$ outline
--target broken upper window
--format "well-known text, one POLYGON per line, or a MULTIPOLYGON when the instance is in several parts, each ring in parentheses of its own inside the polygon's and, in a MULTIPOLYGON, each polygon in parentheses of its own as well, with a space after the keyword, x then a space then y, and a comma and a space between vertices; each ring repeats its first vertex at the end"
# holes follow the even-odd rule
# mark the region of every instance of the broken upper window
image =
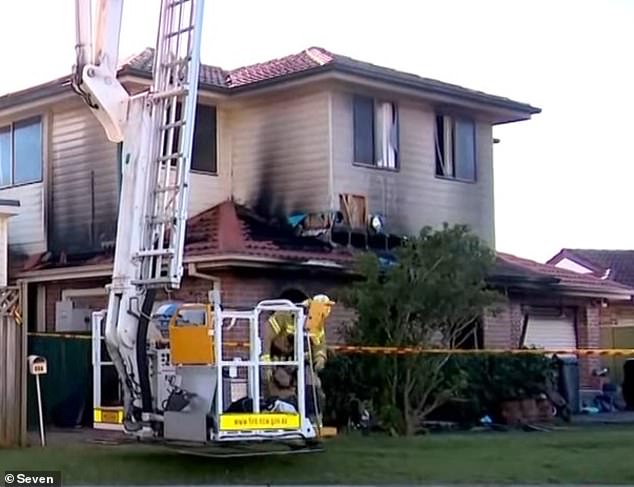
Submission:
MULTIPOLYGON (((201 172, 213 174, 217 174, 217 138, 216 108, 212 106, 197 104, 192 151, 191 170, 201 172)), ((178 153, 177 140, 179 128, 175 128, 174 131, 172 147, 172 153, 178 153)), ((177 119, 180 115, 181 105, 177 102, 177 119)), ((169 109, 168 107, 167 120, 170 120, 169 109)))
POLYGON ((378 101, 371 97, 356 95, 353 100, 354 162, 376 166, 382 168, 394 169, 398 168, 399 158, 399 134, 398 109, 396 103, 378 101))
POLYGON ((438 176, 467 181, 476 181, 475 130, 475 122, 467 118, 456 118, 444 115, 437 115, 436 119, 435 136, 436 172, 438 176))
POLYGON ((5 187, 42 181, 43 153, 42 121, 40 116, 18 121, 6 126, 0 127, 0 187, 5 187))

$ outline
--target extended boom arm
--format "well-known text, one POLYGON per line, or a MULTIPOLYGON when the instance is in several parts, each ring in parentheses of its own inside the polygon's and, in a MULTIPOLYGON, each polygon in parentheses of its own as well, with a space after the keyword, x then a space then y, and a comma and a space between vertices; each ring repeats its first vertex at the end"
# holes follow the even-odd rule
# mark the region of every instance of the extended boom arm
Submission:
POLYGON ((125 425, 128 430, 151 432, 149 425, 157 416, 157 406, 153 403, 148 376, 147 353, 147 327, 157 288, 177 289, 181 282, 189 181, 200 58, 200 36, 204 0, 162 0, 156 48, 153 63, 153 81, 150 90, 131 97, 116 77, 123 0, 98 0, 96 37, 92 36, 91 0, 76 0, 77 37, 76 60, 72 84, 103 126, 109 140, 123 143, 122 178, 112 285, 109 289, 105 341, 124 388, 125 425))
POLYGON ((72 80, 73 87, 86 101, 104 128, 109 139, 114 142, 122 142, 129 99, 128 93, 116 78, 123 0, 97 0, 98 18, 96 35, 93 41, 91 0, 76 0, 76 33, 77 37, 76 54, 76 63, 72 80))

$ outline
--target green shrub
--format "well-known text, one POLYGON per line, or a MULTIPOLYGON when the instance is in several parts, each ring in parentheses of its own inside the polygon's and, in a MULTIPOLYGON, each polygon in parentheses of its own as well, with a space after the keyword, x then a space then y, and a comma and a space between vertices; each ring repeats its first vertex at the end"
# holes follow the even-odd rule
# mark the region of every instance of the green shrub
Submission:
MULTIPOLYGON (((475 424, 486 414, 496 416, 498 406, 502 401, 535 396, 547 387, 554 371, 552 360, 540 354, 526 353, 522 354, 501 354, 453 355, 443 369, 443 381, 432 394, 442 394, 449 389, 456 391, 456 383, 459 383, 458 391, 450 401, 431 414, 429 419, 455 421, 468 425, 475 424)), ((403 422, 397 412, 402 410, 402 404, 394 404, 389 390, 387 369, 392 360, 402 360, 402 357, 388 357, 377 355, 335 355, 331 356, 322 376, 322 381, 326 399, 324 418, 327 423, 342 427, 346 424, 351 402, 357 400, 371 405, 374 418, 386 429, 393 428, 400 432, 403 422)))

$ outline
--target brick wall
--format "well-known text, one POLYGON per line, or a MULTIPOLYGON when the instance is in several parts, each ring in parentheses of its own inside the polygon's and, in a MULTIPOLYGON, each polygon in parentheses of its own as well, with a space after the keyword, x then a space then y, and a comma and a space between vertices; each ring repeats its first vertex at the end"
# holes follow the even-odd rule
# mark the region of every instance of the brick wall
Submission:
MULTIPOLYGON (((326 294, 333 297, 341 283, 341 279, 303 272, 301 273, 268 271, 235 271, 231 273, 218 274, 221 280, 221 291, 223 304, 228 307, 245 308, 254 307, 260 300, 279 298, 284 292, 292 289, 300 291, 309 297, 318 294, 326 294)), ((327 339, 329 343, 340 343, 342 339, 341 329, 354 318, 354 313, 337 303, 333 309, 327 324, 327 339)))
MULTIPOLYGON (((223 305, 228 308, 251 308, 262 300, 279 298, 282 293, 291 289, 299 290, 308 296, 321 293, 333 296, 341 281, 335 277, 325 276, 316 273, 278 272, 270 270, 236 270, 219 272, 212 274, 220 279, 221 296, 223 305)), ((46 330, 50 332, 55 331, 55 303, 61 299, 63 289, 84 289, 104 287, 111 279, 106 277, 77 280, 54 281, 46 284, 46 330)), ((157 300, 174 300, 198 303, 206 302, 213 283, 208 280, 186 276, 183 280, 181 288, 168 294, 163 291, 158 292, 157 300)), ((337 303, 334 308, 327 324, 327 341, 334 343, 341 342, 340 327, 353 319, 353 313, 337 303)), ((95 310, 104 309, 107 305, 107 295, 73 298, 77 307, 85 307, 95 310)), ((248 336, 245 326, 237 326, 226 335, 228 340, 244 340, 248 336)))
POLYGON ((511 320, 511 303, 507 298, 503 301, 493 307, 488 308, 485 312, 483 317, 484 335, 484 348, 498 348, 503 349, 512 347, 511 320))
MULTIPOLYGON (((47 332, 55 332, 56 302, 62 300, 62 291, 65 289, 86 289, 103 287, 109 282, 109 278, 92 278, 90 279, 56 281, 48 282, 45 286, 46 292, 45 317, 46 315, 45 328, 47 332)), ((81 303, 76 307, 87 307, 93 310, 97 310, 105 308, 107 304, 106 296, 93 296, 89 297, 81 297, 81 303)))
MULTIPOLYGON (((578 348, 600 348, 600 306, 593 304, 589 304, 585 307, 579 308, 577 319, 578 348)), ((600 378, 592 375, 593 370, 601 368, 601 359, 598 357, 587 356, 579 358, 580 385, 582 389, 599 389, 601 385, 600 378)))
POLYGON ((601 307, 599 310, 599 316, 600 326, 614 326, 618 325, 618 307, 611 305, 606 307, 601 307))
MULTIPOLYGON (((575 307, 577 311, 576 321, 578 348, 600 348, 600 326, 605 326, 616 322, 614 308, 603 308, 592 300, 579 298, 551 298, 525 295, 515 296, 505 300, 497 306, 497 313, 493 310, 487 310, 484 316, 484 342, 486 348, 510 348, 519 346, 523 321, 522 305, 547 306, 557 305, 575 307)), ((600 379, 592 375, 594 370, 601 368, 601 359, 597 357, 579 357, 580 389, 595 389, 600 387, 600 379)))
POLYGON ((503 349, 515 348, 519 346, 523 319, 520 303, 512 299, 504 298, 501 302, 493 306, 486 310, 483 317, 484 329, 484 348, 503 349))

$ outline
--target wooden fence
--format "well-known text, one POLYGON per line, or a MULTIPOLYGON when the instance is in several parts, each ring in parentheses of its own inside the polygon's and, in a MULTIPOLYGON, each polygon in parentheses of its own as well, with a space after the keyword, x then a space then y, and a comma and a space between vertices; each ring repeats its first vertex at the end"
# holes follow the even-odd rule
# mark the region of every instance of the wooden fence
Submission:
POLYGON ((26 446, 26 369, 27 331, 21 306, 20 291, 19 287, 0 287, 0 447, 26 446))

